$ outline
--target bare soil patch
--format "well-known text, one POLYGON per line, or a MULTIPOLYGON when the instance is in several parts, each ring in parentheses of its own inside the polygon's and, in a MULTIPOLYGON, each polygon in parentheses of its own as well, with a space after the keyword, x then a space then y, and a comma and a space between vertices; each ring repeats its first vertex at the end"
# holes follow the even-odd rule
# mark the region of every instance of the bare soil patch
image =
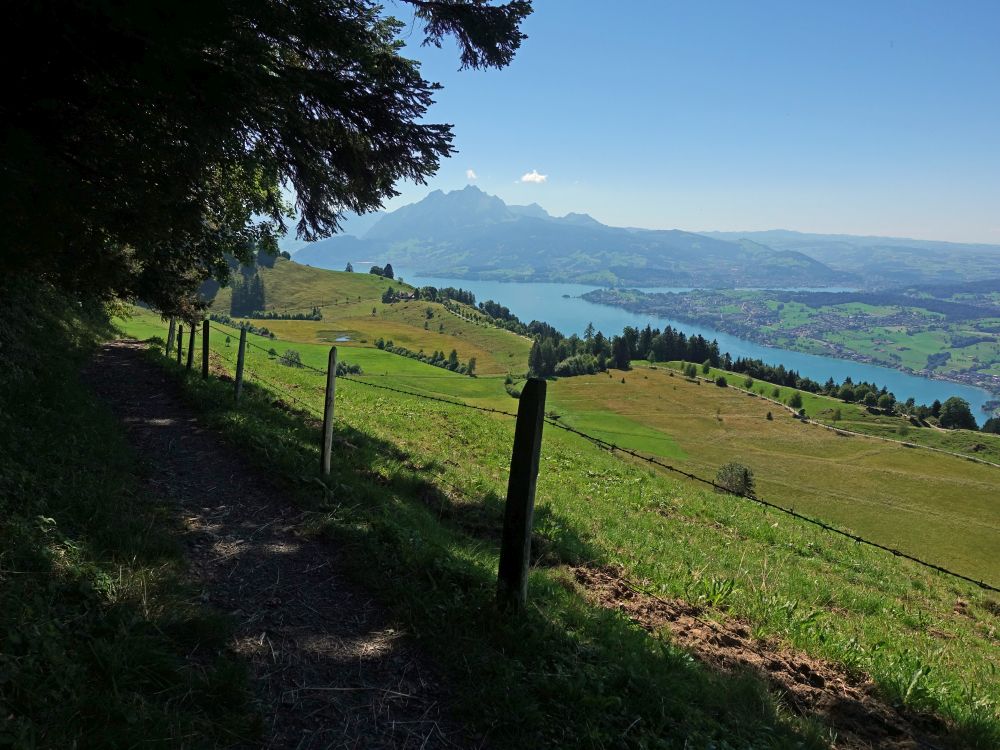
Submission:
POLYGON ((660 598, 642 591, 611 568, 571 567, 574 580, 595 603, 607 608, 621 611, 642 627, 652 632, 668 629, 673 641, 688 650, 702 662, 722 671, 750 670, 761 676, 783 695, 789 706, 799 714, 818 716, 837 732, 836 747, 849 749, 888 748, 892 750, 923 750, 945 747, 939 736, 943 724, 935 717, 900 711, 879 698, 875 684, 865 678, 855 678, 836 666, 808 656, 790 651, 753 637, 747 623, 732 618, 722 623, 704 618, 702 609, 687 602, 660 598))

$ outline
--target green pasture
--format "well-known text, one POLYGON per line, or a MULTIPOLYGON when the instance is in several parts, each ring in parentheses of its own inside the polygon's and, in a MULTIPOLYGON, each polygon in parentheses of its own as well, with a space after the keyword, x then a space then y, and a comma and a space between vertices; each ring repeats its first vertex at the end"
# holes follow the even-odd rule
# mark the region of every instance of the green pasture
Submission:
MULTIPOLYGON (((707 382, 692 383, 662 367, 641 369, 556 380, 550 385, 549 408, 567 424, 626 448, 664 458, 685 460, 687 468, 711 479, 720 465, 734 459, 752 466, 764 496, 870 536, 879 541, 986 578, 1000 578, 1000 524, 996 520, 994 496, 1000 469, 893 443, 844 436, 799 422, 782 406, 707 382)), ((371 383, 507 411, 517 410, 500 377, 468 377, 370 347, 345 347, 340 350, 342 361, 363 366, 364 374, 354 377, 371 383)), ((288 395, 297 398, 321 398, 324 376, 306 369, 289 368, 263 350, 297 350, 305 364, 325 370, 329 349, 328 345, 277 341, 249 335, 249 375, 291 383, 288 395)), ((800 391, 807 415, 832 421, 832 409, 841 409, 839 427, 908 441, 925 433, 942 445, 946 432, 930 428, 908 428, 907 434, 886 435, 886 422, 894 422, 897 430, 909 423, 901 418, 870 415, 864 407, 800 391)), ((750 390, 785 404, 794 390, 757 381, 750 390)), ((228 345, 213 332, 214 349, 231 363, 235 361, 236 335, 228 345)), ((147 333, 157 320, 152 313, 138 312, 126 328, 136 322, 147 333)), ((725 375, 733 386, 742 386, 744 377, 712 368, 709 377, 725 375)), ((969 433, 983 439, 990 450, 1000 444, 997 436, 969 433)))
MULTIPOLYGON (((344 305, 350 302, 379 300, 389 284, 410 290, 410 286, 366 273, 333 272, 300 264, 281 258, 276 258, 273 268, 257 267, 265 292, 265 306, 267 310, 298 312, 308 312, 313 306, 344 305)), ((229 315, 231 300, 231 287, 219 289, 212 308, 229 315)))
MULTIPOLYGON (((786 407, 792 394, 796 392, 800 395, 807 417, 829 426, 873 436, 957 453, 969 457, 1000 463, 1000 436, 979 431, 961 430, 948 430, 931 427, 914 426, 907 417, 869 411, 865 406, 784 386, 779 386, 755 379, 750 390, 762 397, 776 400, 786 407), (838 411, 841 419, 834 419, 838 411)), ((720 375, 725 376, 730 385, 742 388, 747 376, 711 367, 709 376, 713 379, 720 375)), ((633 361, 633 367, 648 367, 646 361, 633 361)), ((678 370, 679 362, 658 365, 678 370)), ((702 373, 698 364, 699 377, 710 377, 702 373)))
MULTIPOLYGON (((506 392, 502 376, 465 376, 406 357, 368 346, 338 345, 338 358, 341 362, 362 366, 362 373, 350 377, 383 385, 441 397, 459 398, 480 405, 516 411, 516 404, 506 392)), ((281 378, 292 384, 291 396, 299 396, 299 389, 323 391, 325 381, 322 375, 307 368, 291 368, 281 363, 281 357, 288 349, 298 352, 303 364, 322 371, 326 371, 331 345, 269 338, 248 333, 247 364, 252 378, 254 372, 267 379, 281 378), (268 354, 273 348, 275 355, 268 354)), ((126 333, 137 338, 166 337, 167 325, 157 314, 138 309, 122 324, 126 333)), ((210 341, 212 350, 221 359, 231 364, 237 359, 239 331, 221 323, 211 322, 210 341)), ((200 363, 200 328, 196 345, 196 361, 200 363)), ((298 324, 302 321, 276 321, 298 324)))
MULTIPOLYGON (((755 635, 842 664, 851 671, 869 674, 889 702, 943 715, 953 744, 987 748, 1000 741, 1000 678, 996 670, 997 597, 772 512, 619 458, 549 424, 545 427, 538 487, 530 611, 514 626, 492 611, 498 537, 514 421, 345 381, 338 386, 335 474, 322 488, 300 480, 316 473, 318 433, 316 425, 272 404, 292 392, 318 411, 322 389, 303 372, 268 363, 276 390, 249 385, 247 402, 234 409, 228 382, 188 377, 158 353, 150 355, 185 383, 190 399, 234 443, 298 485, 310 513, 303 532, 333 537, 358 563, 356 573, 385 599, 435 659, 455 688, 458 715, 472 727, 492 727, 491 741, 501 746, 612 746, 627 731, 638 746, 682 746, 681 737, 700 746, 826 747, 833 734, 820 717, 796 717, 753 676, 718 674, 684 657, 664 630, 648 634, 621 615, 589 605, 567 566, 611 566, 656 594, 701 603, 708 617, 745 619, 755 635)), ((974 497, 933 508, 927 494, 898 506, 852 497, 866 489, 846 483, 851 475, 882 476, 884 485, 929 483, 934 466, 923 454, 904 464, 883 444, 861 438, 841 438, 798 422, 760 399, 705 383, 696 385, 661 368, 551 382, 548 406, 574 425, 600 426, 599 410, 621 414, 604 425, 616 432, 644 425, 676 441, 684 468, 710 472, 721 460, 744 459, 757 470, 765 497, 797 482, 796 509, 811 510, 808 494, 822 495, 834 522, 846 513, 866 527, 876 517, 905 517, 924 508, 924 531, 955 516, 950 530, 971 545, 971 534, 991 533, 974 497), (842 473, 829 472, 848 457, 842 473)), ((974 469, 965 480, 968 495, 985 480, 974 469)), ((921 540, 920 552, 930 554, 933 541, 921 540)))
MULTIPOLYGON (((315 306, 321 308, 323 319, 319 321, 275 320, 256 321, 284 339, 305 343, 337 344, 346 347, 373 347, 378 337, 414 351, 430 354, 437 350, 447 354, 454 348, 463 363, 474 357, 477 362, 477 372, 484 375, 522 374, 526 368, 530 341, 500 329, 467 321, 449 312, 443 305, 419 300, 383 304, 380 296, 390 286, 403 291, 412 291, 411 286, 367 274, 328 271, 278 259, 273 268, 260 268, 268 310, 306 312, 315 306), (347 337, 350 341, 336 342, 340 337, 347 337)), ((229 313, 231 289, 219 290, 211 308, 213 312, 229 313)))
MULTIPOLYGON (((650 429, 669 437, 677 445, 659 453, 652 444, 645 450, 664 457, 683 457, 681 467, 712 480, 721 465, 732 459, 748 465, 756 474, 760 495, 774 502, 803 511, 915 555, 927 557, 987 579, 1000 578, 1000 524, 996 502, 1000 476, 998 468, 902 445, 858 436, 844 436, 797 420, 784 406, 706 381, 691 382, 672 369, 639 368, 630 372, 561 379, 552 384, 551 403, 571 416, 576 411, 592 414, 608 413, 642 428, 632 439, 642 440, 650 429)), ((838 425, 850 430, 864 408, 838 402, 845 417, 838 425)), ((802 392, 804 409, 818 411, 834 400, 802 392)), ((773 399, 774 386, 755 381, 751 390, 773 399)), ((793 389, 778 388, 778 400, 786 402, 793 389)), ((743 378, 728 372, 729 383, 743 387, 743 378)), ((723 371, 711 370, 713 380, 723 371)))

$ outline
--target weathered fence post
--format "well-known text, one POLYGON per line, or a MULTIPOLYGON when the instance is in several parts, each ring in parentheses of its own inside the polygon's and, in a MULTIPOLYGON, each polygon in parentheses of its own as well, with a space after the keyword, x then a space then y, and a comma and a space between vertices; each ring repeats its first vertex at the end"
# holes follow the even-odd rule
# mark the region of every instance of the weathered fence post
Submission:
POLYGON ((522 389, 518 409, 505 509, 498 577, 497 601, 503 609, 516 612, 523 608, 526 601, 534 504, 544 416, 546 380, 531 377, 522 389))
POLYGON ((178 324, 178 329, 177 352, 176 356, 178 366, 180 366, 182 362, 183 341, 184 335, 184 328, 182 324, 178 324))
POLYGON ((175 337, 176 322, 174 318, 170 318, 169 323, 165 354, 168 358, 171 355, 175 337))
POLYGON ((202 378, 207 380, 209 372, 209 320, 206 318, 203 322, 202 333, 203 337, 202 342, 202 378))
POLYGON ((194 348, 196 329, 195 325, 192 323, 190 327, 186 367, 189 372, 192 368, 193 364, 194 348))
POLYGON ((330 349, 328 361, 323 427, 323 439, 321 463, 322 475, 327 478, 331 472, 331 460, 336 379, 337 359, 337 349, 335 346, 330 349))
POLYGON ((241 328, 240 333, 235 379, 235 400, 238 404, 242 392, 244 367, 247 336, 247 332, 246 328, 241 328))

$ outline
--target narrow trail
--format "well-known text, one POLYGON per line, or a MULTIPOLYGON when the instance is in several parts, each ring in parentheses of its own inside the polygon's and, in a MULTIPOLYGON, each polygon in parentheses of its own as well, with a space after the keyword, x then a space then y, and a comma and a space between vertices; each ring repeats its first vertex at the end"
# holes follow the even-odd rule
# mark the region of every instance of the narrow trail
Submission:
POLYGON ((328 543, 304 540, 293 530, 302 515, 262 471, 223 443, 215 433, 203 428, 162 371, 144 360, 139 342, 121 341, 105 344, 82 376, 122 422, 132 445, 149 467, 144 479, 148 494, 173 504, 182 527, 190 577, 207 605, 232 616, 237 625, 229 648, 247 664, 265 724, 263 748, 443 748, 475 746, 446 715, 446 691, 428 663, 371 598, 344 578, 337 550, 328 543))

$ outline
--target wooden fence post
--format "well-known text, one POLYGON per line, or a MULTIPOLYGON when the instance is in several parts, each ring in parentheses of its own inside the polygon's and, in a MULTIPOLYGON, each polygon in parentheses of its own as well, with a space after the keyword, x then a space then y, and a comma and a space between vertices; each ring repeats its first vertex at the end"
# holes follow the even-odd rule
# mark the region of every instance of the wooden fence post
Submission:
POLYGON ((517 612, 523 608, 526 601, 534 504, 544 416, 546 380, 531 377, 522 389, 518 409, 504 517, 498 576, 497 601, 502 609, 517 612))
POLYGON ((178 329, 177 351, 176 355, 178 367, 182 362, 183 341, 184 335, 184 328, 182 324, 178 324, 178 329))
POLYGON ((209 372, 209 346, 210 342, 209 337, 209 320, 206 318, 203 322, 202 333, 203 337, 202 342, 202 378, 207 380, 209 372))
POLYGON ((170 318, 166 346, 166 356, 169 357, 172 352, 175 336, 176 322, 174 318, 170 318))
POLYGON ((321 462, 322 475, 327 478, 331 472, 331 459, 336 380, 337 360, 337 349, 334 345, 330 350, 328 360, 323 426, 323 440, 321 462))
POLYGON ((195 325, 192 323, 190 327, 186 367, 189 372, 192 368, 193 364, 194 348, 196 329, 195 325))
POLYGON ((246 328, 241 328, 240 333, 235 380, 235 400, 238 404, 242 392, 246 345, 247 341, 247 332, 246 328))

